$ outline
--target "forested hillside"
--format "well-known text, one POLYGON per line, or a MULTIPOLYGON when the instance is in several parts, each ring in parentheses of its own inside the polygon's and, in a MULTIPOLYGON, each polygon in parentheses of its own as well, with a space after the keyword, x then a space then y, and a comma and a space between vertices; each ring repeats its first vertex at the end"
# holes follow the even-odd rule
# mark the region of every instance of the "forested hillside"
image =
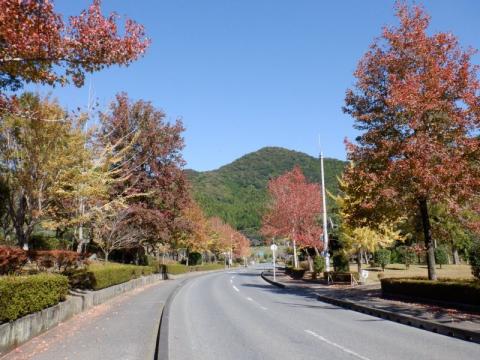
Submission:
MULTIPOLYGON (((191 170, 186 171, 191 181, 195 198, 202 207, 208 216, 218 216, 248 235, 256 236, 260 227, 262 213, 266 202, 266 187, 269 179, 276 177, 292 169, 295 165, 299 165, 308 179, 316 182, 320 182, 320 160, 304 153, 277 147, 266 147, 242 157, 216 170, 204 172, 198 172, 191 170)), ((326 158, 325 163, 325 178, 327 190, 336 194, 338 190, 337 176, 341 174, 345 165, 344 161, 326 158)))

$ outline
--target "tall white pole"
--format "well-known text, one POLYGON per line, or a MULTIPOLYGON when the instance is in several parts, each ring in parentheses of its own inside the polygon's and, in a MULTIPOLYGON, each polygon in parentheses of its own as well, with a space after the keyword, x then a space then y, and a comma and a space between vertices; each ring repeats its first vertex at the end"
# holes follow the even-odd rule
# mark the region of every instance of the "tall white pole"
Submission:
POLYGON ((321 172, 321 185, 322 191, 323 213, 323 232, 324 248, 324 252, 326 267, 326 272, 330 271, 330 259, 328 249, 329 238, 328 237, 328 224, 326 202, 325 180, 324 179, 324 169, 323 152, 320 152, 321 172))

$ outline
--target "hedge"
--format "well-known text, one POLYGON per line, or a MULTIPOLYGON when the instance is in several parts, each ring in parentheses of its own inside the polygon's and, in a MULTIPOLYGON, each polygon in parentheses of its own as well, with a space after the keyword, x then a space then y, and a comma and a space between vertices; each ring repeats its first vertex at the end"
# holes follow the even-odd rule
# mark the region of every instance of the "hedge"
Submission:
POLYGON ((69 276, 71 287, 98 290, 122 283, 126 282, 144 275, 150 275, 155 272, 153 267, 147 266, 140 266, 115 263, 107 263, 103 264, 99 263, 89 265, 86 270, 75 271, 69 276))
POLYGON ((425 299, 430 300, 480 306, 480 282, 473 280, 440 279, 436 281, 432 281, 425 278, 384 278, 379 281, 381 281, 382 293, 385 295, 399 295, 417 299, 418 300, 425 299))
POLYGON ((224 268, 224 264, 223 264, 212 263, 208 264, 193 266, 188 266, 180 264, 172 264, 164 265, 164 271, 169 274, 175 275, 198 271, 218 270, 224 268))
POLYGON ((37 274, 39 275, 17 276, 4 276, 0 277, 0 322, 11 321, 31 313, 36 312, 56 304, 64 300, 68 292, 68 278, 62 275, 54 274, 37 274))

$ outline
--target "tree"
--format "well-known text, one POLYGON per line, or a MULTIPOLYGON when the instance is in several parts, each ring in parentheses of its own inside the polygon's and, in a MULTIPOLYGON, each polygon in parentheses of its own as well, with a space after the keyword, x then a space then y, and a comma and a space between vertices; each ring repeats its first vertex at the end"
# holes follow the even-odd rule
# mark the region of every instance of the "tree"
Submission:
POLYGON ((308 247, 313 247, 317 249, 321 249, 323 245, 320 241, 320 237, 322 232, 318 219, 322 209, 322 203, 319 185, 307 182, 305 177, 299 167, 294 167, 293 170, 269 181, 268 190, 271 200, 262 222, 262 233, 269 236, 281 236, 290 238, 293 242, 294 258, 294 267, 298 268, 297 245, 308 247))
POLYGON ((187 264, 188 266, 189 252, 195 252, 203 253, 208 250, 211 244, 211 240, 209 236, 209 229, 207 219, 198 205, 192 201, 188 207, 184 211, 184 215, 183 215, 188 223, 188 228, 184 235, 180 238, 179 247, 187 249, 187 264))
POLYGON ((130 216, 128 207, 120 202, 115 202, 103 207, 96 212, 93 224, 92 234, 93 239, 103 252, 105 261, 108 261, 109 255, 113 250, 127 249, 140 246, 143 238, 144 238, 143 229, 136 227, 129 222, 130 216))
POLYGON ((386 203, 397 209, 405 209, 412 213, 419 214, 422 220, 424 240, 427 250, 429 279, 436 280, 434 250, 432 239, 429 208, 433 204, 440 203, 447 204, 453 211, 473 197, 478 197, 480 182, 480 168, 479 163, 480 139, 474 136, 480 129, 480 108, 478 68, 470 63, 473 51, 462 49, 453 35, 447 33, 427 34, 429 18, 419 6, 410 9, 403 3, 397 3, 397 13, 400 23, 399 27, 385 27, 381 39, 376 40, 361 60, 355 73, 356 80, 355 89, 347 91, 345 111, 355 119, 355 128, 362 132, 355 144, 347 142, 348 157, 355 165, 346 177, 348 181, 355 179, 363 179, 363 190, 368 196, 362 204, 364 208, 386 203))
POLYGON ((52 213, 56 212, 58 196, 57 189, 63 173, 67 169, 76 166, 83 156, 83 144, 79 139, 79 133, 75 131, 72 119, 67 114, 57 103, 30 93, 26 93, 19 98, 15 106, 18 110, 0 118, 0 181, 6 188, 5 193, 8 216, 13 225, 19 246, 29 249, 31 235, 35 227, 39 225, 47 225, 52 213))
MULTIPOLYGON (((362 262, 362 257, 365 252, 372 252, 390 245, 397 241, 404 241, 405 237, 398 228, 398 224, 402 222, 403 218, 398 218, 393 221, 385 216, 385 211, 380 214, 373 208, 364 208, 361 206, 365 199, 365 194, 358 190, 362 188, 363 180, 358 178, 346 180, 344 175, 339 181, 340 194, 336 196, 329 194, 335 201, 340 221, 340 225, 338 230, 342 251, 347 254, 356 254, 358 271, 360 274, 362 262)), ((351 163, 347 168, 347 172, 351 172, 354 167, 351 163)))
POLYGON ((77 16, 70 17, 68 23, 63 20, 62 16, 54 11, 53 1, 45 0, 0 0, 0 37, 1 41, 0 54, 0 90, 5 89, 15 90, 21 87, 23 82, 30 82, 53 85, 58 84, 64 85, 71 80, 77 87, 83 85, 85 73, 91 73, 115 64, 128 65, 144 53, 150 42, 145 36, 143 27, 130 19, 126 19, 124 35, 120 35, 117 23, 118 16, 112 14, 106 17, 101 14, 101 0, 94 0, 91 6, 77 16))
POLYGON ((144 101, 131 101, 125 93, 117 94, 116 100, 111 104, 110 111, 101 114, 101 122, 100 137, 104 147, 113 148, 113 156, 121 154, 120 159, 111 165, 115 170, 114 179, 121 179, 112 184, 109 193, 110 198, 123 197, 129 208, 130 223, 142 228, 149 247, 155 248, 157 243, 176 245, 189 227, 183 214, 190 201, 188 184, 183 171, 184 161, 181 154, 184 144, 182 136, 184 129, 181 120, 170 123, 166 121, 166 115, 161 111, 155 109, 151 103, 144 101))

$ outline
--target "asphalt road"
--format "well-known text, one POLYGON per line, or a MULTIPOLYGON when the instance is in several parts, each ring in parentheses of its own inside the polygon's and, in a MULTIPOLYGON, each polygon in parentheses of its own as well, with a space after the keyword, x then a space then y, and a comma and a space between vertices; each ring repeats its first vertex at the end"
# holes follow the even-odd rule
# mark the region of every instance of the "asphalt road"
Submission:
POLYGON ((179 289, 172 302, 169 313, 168 334, 169 360, 207 360, 304 359, 354 359, 373 360, 396 359, 437 359, 480 359, 480 345, 444 336, 333 306, 319 301, 302 293, 274 287, 260 278, 260 271, 255 269, 211 274, 192 279, 179 289))

